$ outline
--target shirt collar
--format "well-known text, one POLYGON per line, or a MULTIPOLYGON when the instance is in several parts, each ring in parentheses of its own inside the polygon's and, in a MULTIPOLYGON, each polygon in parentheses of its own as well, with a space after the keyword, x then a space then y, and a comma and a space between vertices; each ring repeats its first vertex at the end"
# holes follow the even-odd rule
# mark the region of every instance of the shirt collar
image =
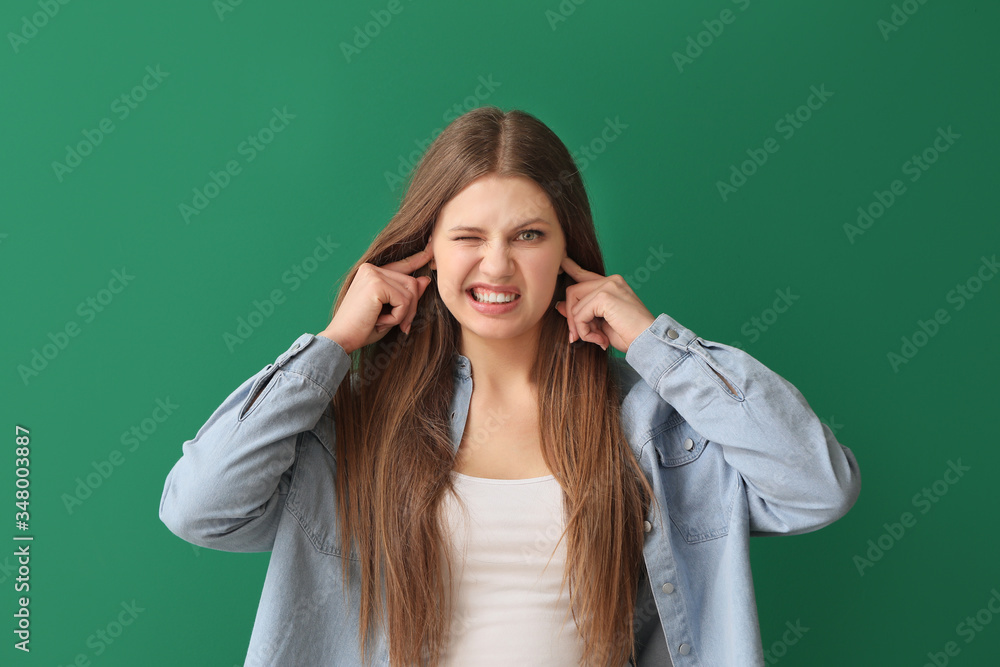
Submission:
POLYGON ((471 377, 471 363, 467 357, 457 352, 453 353, 453 371, 455 376, 462 379, 467 379, 471 377))

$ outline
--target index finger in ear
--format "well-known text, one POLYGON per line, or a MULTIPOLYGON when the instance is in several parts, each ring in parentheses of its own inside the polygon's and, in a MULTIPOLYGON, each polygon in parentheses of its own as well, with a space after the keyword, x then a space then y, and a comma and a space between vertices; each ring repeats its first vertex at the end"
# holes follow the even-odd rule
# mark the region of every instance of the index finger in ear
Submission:
POLYGON ((386 269, 408 274, 411 273, 425 264, 432 258, 433 254, 429 244, 424 249, 402 259, 386 264, 381 267, 386 269))
POLYGON ((604 277, 597 273, 589 271, 581 267, 572 259, 568 255, 562 259, 561 265, 564 269, 572 278, 578 282, 604 277))

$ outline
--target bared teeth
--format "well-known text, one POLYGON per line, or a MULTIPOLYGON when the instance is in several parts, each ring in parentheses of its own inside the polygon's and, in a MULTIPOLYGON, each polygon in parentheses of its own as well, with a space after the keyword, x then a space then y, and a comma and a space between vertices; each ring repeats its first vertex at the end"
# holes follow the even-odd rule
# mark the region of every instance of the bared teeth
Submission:
POLYGON ((471 289, 474 298, 479 302, 484 303, 508 303, 520 297, 519 295, 511 293, 498 293, 487 291, 481 291, 477 289, 471 289))

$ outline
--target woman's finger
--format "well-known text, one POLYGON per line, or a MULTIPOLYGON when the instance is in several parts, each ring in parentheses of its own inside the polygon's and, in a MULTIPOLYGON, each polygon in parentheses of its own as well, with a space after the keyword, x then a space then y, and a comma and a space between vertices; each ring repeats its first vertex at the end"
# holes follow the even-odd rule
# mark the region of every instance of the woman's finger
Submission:
POLYGON ((431 281, 430 277, 422 276, 416 278, 396 272, 380 270, 380 274, 388 281, 392 283, 400 293, 408 297, 404 315, 399 322, 401 329, 408 333, 410 324, 415 317, 419 300, 426 286, 431 281))
POLYGON ((566 298, 564 305, 565 312, 570 330, 573 334, 574 340, 583 339, 590 330, 581 326, 581 318, 572 316, 578 311, 580 302, 595 292, 601 289, 605 283, 606 279, 588 271, 598 278, 566 286, 565 292, 566 298))
POLYGON ((382 305, 383 311, 387 305, 391 311, 379 315, 375 321, 375 326, 384 325, 396 325, 402 322, 406 315, 411 300, 407 290, 398 286, 394 281, 384 280, 380 283, 380 288, 377 296, 382 305))
POLYGON ((576 321, 572 314, 570 296, 567 292, 567 300, 565 304, 567 320, 567 323, 571 333, 571 343, 580 340, 580 332, 576 321))
POLYGON ((571 258, 567 256, 562 259, 561 266, 577 283, 586 282, 592 280, 603 278, 601 274, 584 269, 571 258))
POLYGON ((404 274, 410 274, 428 262, 433 256, 429 242, 424 249, 400 260, 388 263, 379 267, 388 270, 404 274))
POLYGON ((416 315, 419 302, 427 286, 430 282, 431 278, 427 276, 421 276, 416 279, 416 291, 411 300, 409 310, 406 318, 400 326, 404 333, 409 335, 416 315))
POLYGON ((610 341, 603 331, 605 304, 608 297, 606 292, 600 289, 594 289, 584 296, 578 299, 576 304, 570 312, 572 320, 576 323, 576 328, 579 333, 580 339, 600 345, 606 349, 610 341))
POLYGON ((556 305, 557 312, 558 312, 566 319, 568 329, 570 336, 567 342, 572 343, 578 339, 576 335, 576 325, 570 316, 567 301, 559 301, 556 305))

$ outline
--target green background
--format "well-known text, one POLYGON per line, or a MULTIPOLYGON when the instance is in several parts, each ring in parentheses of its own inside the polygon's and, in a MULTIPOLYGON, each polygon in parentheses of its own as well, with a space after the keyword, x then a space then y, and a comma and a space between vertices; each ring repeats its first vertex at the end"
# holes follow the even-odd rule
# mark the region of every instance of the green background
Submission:
POLYGON ((977 273, 1000 249, 995 190, 998 173, 996 3, 968 0, 906 2, 906 22, 887 32, 893 3, 856 0, 828 4, 718 0, 698 3, 402 2, 394 15, 388 2, 294 3, 198 3, 69 2, 48 19, 38 1, 11 0, 0 8, 2 117, 0 257, 4 321, 5 534, 14 537, 14 426, 31 429, 31 654, 13 650, 14 542, 0 551, 3 665, 68 665, 81 653, 95 665, 240 665, 245 654, 270 554, 230 554, 194 547, 171 534, 156 516, 166 475, 182 448, 233 388, 279 356, 300 334, 325 328, 338 281, 396 209, 402 191, 388 180, 458 113, 485 104, 528 110, 550 126, 574 153, 588 187, 609 273, 622 273, 652 313, 666 312, 706 339, 741 346, 794 384, 858 459, 864 484, 859 501, 843 519, 813 534, 750 541, 763 644, 782 665, 921 665, 952 640, 961 649, 949 665, 994 665, 1000 655, 1000 618, 962 635, 956 626, 985 607, 1000 578, 996 529, 998 441, 995 418, 1000 279, 977 283, 977 273), (780 148, 725 200, 716 185, 771 136, 780 148), (231 349, 223 339, 277 288, 285 298, 246 341, 231 349), (874 223, 851 240, 844 228, 898 178, 906 188, 874 223), (241 171, 188 221, 179 209, 232 159, 241 171), (22 378, 19 368, 73 322, 79 331, 38 374, 22 378), (913 182, 903 164, 931 147, 940 127, 960 136, 913 182), (888 359, 941 308, 947 317, 910 360, 894 368, 888 359), (252 160, 238 147, 266 126, 277 108, 295 116, 252 160), (54 167, 107 117, 114 127, 68 174, 54 167), (117 449, 123 459, 87 498, 68 508, 66 498, 117 449), (152 416, 159 399, 178 408, 130 451, 120 437, 152 416), (87 640, 133 601, 143 610, 112 644, 87 640), (166 73, 124 119, 115 100, 143 83, 147 66, 166 73), (282 278, 314 253, 319 237, 340 245, 297 285, 282 278), (341 47, 373 20, 372 11, 392 19, 349 58, 341 47), (795 110, 808 117, 789 138, 775 124, 795 110), (908 510, 916 520, 898 540, 885 529, 908 510), (672 255, 657 270, 642 272, 650 247, 672 255), (856 563, 880 539, 891 547, 867 568, 856 563), (805 110, 812 85, 833 93, 818 109, 805 110), (135 276, 119 294, 106 291, 116 269, 135 276), (959 308, 947 295, 961 284, 979 290, 959 308), (970 469, 954 485, 939 481, 958 459, 970 469), (625 125, 609 144, 598 141, 609 119, 625 125), (770 312, 778 289, 795 297, 783 313, 770 312), (793 645, 781 639, 789 623, 809 628, 793 645), (913 497, 937 483, 936 503, 917 506, 913 497), (113 295, 92 314, 79 304, 113 295))

